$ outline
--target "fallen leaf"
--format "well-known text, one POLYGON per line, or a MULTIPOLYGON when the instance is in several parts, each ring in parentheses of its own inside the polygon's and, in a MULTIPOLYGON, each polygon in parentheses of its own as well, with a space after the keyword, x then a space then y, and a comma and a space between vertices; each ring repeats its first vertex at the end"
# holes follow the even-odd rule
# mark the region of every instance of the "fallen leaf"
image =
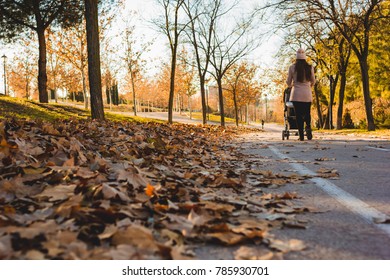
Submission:
MULTIPOLYGON (((130 245, 136 248, 138 252, 142 255, 146 255, 147 257, 157 255, 159 251, 159 247, 150 230, 142 226, 136 225, 132 225, 123 229, 118 229, 112 236, 112 245, 130 245)), ((145 257, 141 257, 142 260, 145 257)))
POLYGON ((303 241, 295 239, 287 240, 289 241, 284 241, 280 240, 272 239, 270 243, 270 248, 272 248, 282 252, 283 253, 287 253, 293 251, 300 251, 306 248, 306 247, 303 241))
POLYGON ((26 253, 25 258, 29 260, 43 260, 45 259, 45 255, 41 252, 36 250, 31 250, 26 253))
POLYGON ((373 219, 374 223, 379 224, 389 224, 390 222, 390 217, 388 216, 383 216, 381 217, 374 217, 373 219))
POLYGON ((207 236, 218 240, 224 244, 229 245, 234 245, 239 243, 245 240, 246 238, 245 236, 231 232, 218 232, 216 233, 211 233, 207 234, 207 236))
POLYGON ((151 185, 149 184, 148 183, 145 189, 145 194, 150 197, 154 196, 154 192, 155 188, 151 185))
POLYGON ((234 259, 237 260, 270 260, 274 257, 274 253, 269 250, 265 249, 254 248, 246 246, 243 246, 234 252, 234 259))
POLYGON ((65 200, 69 198, 74 195, 75 188, 78 186, 74 184, 70 185, 67 185, 63 184, 65 185, 47 186, 44 190, 44 191, 34 197, 42 199, 45 198, 49 198, 48 201, 58 201, 65 200))
POLYGON ((315 158, 315 161, 334 161, 337 159, 333 158, 322 157, 320 158, 315 158))
POLYGON ((101 239, 106 239, 111 237, 118 231, 118 227, 115 225, 110 225, 106 227, 103 233, 102 233, 97 236, 101 239))

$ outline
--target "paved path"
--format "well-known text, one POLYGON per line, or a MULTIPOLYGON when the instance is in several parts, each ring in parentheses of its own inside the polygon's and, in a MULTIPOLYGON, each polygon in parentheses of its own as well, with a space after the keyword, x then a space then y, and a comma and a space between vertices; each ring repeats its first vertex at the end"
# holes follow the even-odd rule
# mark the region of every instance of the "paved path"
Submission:
POLYGON ((306 243, 307 249, 301 252, 288 254, 285 258, 298 259, 390 259, 390 224, 379 223, 390 216, 390 141, 386 139, 372 138, 364 136, 349 136, 314 133, 314 140, 302 142, 297 141, 297 137, 292 137, 288 140, 281 141, 281 130, 277 126, 273 126, 265 133, 248 135, 238 140, 247 154, 256 154, 267 159, 264 168, 269 169, 275 172, 315 175, 319 169, 332 170, 340 175, 334 179, 325 179, 316 177, 301 185, 289 185, 279 191, 290 191, 298 193, 304 205, 317 209, 323 213, 311 214, 304 214, 302 218, 308 220, 308 228, 304 230, 283 229, 274 233, 286 239, 296 238, 302 240, 306 243), (259 149, 259 144, 266 148, 259 149))
MULTIPOLYGON (((314 132, 314 137, 312 141, 297 142, 297 136, 292 135, 289 140, 282 141, 282 133, 283 127, 279 125, 266 123, 264 132, 249 134, 236 138, 236 145, 240 146, 243 152, 251 156, 259 169, 269 170, 275 173, 310 175, 315 176, 301 185, 290 185, 270 191, 281 192, 297 192, 303 205, 316 209, 321 213, 304 213, 301 218, 307 220, 308 229, 287 229, 277 230, 273 232, 278 238, 288 240, 293 238, 303 240, 307 246, 306 250, 285 255, 286 259, 385 259, 390 260, 390 144, 388 137, 378 138, 362 135, 337 135, 326 133, 314 132), (332 170, 340 176, 330 179, 319 178, 316 173, 320 170, 332 170), (387 219, 389 223, 380 223, 387 219), (259 164, 258 158, 264 159, 259 164)), ((234 248, 219 248, 210 246, 198 255, 202 258, 215 258, 231 259, 234 248)), ((190 123, 198 123, 183 116, 174 115, 174 121, 190 123)), ((160 113, 153 116, 155 118, 166 119, 166 113, 160 113)))

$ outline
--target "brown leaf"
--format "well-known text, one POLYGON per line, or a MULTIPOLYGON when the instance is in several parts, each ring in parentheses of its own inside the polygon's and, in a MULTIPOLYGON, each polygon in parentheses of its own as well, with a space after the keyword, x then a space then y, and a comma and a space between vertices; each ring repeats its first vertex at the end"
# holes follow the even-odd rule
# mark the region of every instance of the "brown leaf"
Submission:
POLYGON ((192 226, 200 226, 206 223, 210 218, 206 218, 205 216, 199 215, 192 209, 188 216, 188 220, 194 225, 192 226))
POLYGON ((137 250, 134 246, 126 244, 121 244, 113 248, 109 249, 104 255, 113 260, 130 260, 135 258, 136 255, 137 257, 137 250))
POLYGON ((12 252, 13 252, 11 240, 11 236, 10 235, 6 235, 4 236, 0 236, 0 259, 7 259, 12 257, 12 252))
POLYGON ((48 201, 58 201, 67 199, 74 195, 74 191, 77 186, 78 185, 73 184, 71 185, 63 185, 51 186, 47 186, 43 192, 35 196, 37 198, 49 198, 48 201))
POLYGON ((147 180, 140 174, 138 174, 136 169, 134 168, 128 168, 128 170, 119 170, 118 172, 118 176, 117 180, 120 182, 127 182, 135 188, 144 187, 146 187, 148 184, 147 180))
POLYGON ((210 201, 202 201, 201 204, 204 205, 204 209, 207 209, 219 212, 231 212, 236 208, 232 205, 223 203, 218 203, 210 201))
POLYGON ((55 209, 56 214, 57 214, 65 218, 66 218, 70 217, 71 213, 75 210, 80 207, 80 205, 83 200, 83 196, 79 194, 77 195, 73 195, 66 201, 60 204, 56 210, 55 209))
POLYGON ((77 177, 88 180, 89 179, 96 178, 99 174, 98 172, 92 171, 86 168, 81 168, 81 167, 77 169, 76 175, 77 177))
POLYGON ((111 237, 118 231, 118 227, 115 225, 110 225, 106 227, 103 233, 102 233, 97 236, 101 239, 106 239, 111 237))
POLYGON ((334 161, 337 159, 333 158, 322 157, 320 158, 315 158, 315 161, 334 161))
POLYGON ((317 170, 317 174, 321 177, 326 178, 334 178, 339 177, 339 174, 337 170, 335 169, 333 169, 321 168, 317 170))
POLYGON ((7 233, 19 233, 19 234, 21 238, 32 239, 41 234, 46 234, 57 231, 55 220, 49 220, 45 222, 36 222, 34 223, 28 227, 21 227, 11 226, 3 228, 2 231, 6 232, 7 233))
POLYGON ((25 258, 28 260, 43 260, 45 259, 45 255, 41 252, 36 250, 31 250, 26 253, 25 258))
POLYGON ((112 245, 120 245, 124 244, 131 245, 138 249, 141 254, 150 255, 156 255, 159 251, 159 247, 150 230, 142 226, 136 225, 132 225, 124 229, 119 229, 113 234, 112 239, 112 245))
POLYGON ((374 223, 379 224, 389 224, 390 222, 390 217, 388 216, 383 216, 381 217, 374 217, 373 219, 374 223))
POLYGON ((194 253, 184 246, 175 246, 171 248, 171 250, 170 254, 172 258, 172 260, 193 260, 194 258, 194 253))
POLYGON ((165 245, 171 246, 174 245, 180 245, 178 246, 184 245, 184 239, 182 235, 168 229, 164 229, 162 230, 161 231, 161 236, 166 240, 165 245))
POLYGON ((285 221, 284 220, 283 225, 289 228, 306 229, 307 227, 306 223, 305 223, 301 221, 289 220, 291 221, 285 221))
POLYGON ((165 226, 169 229, 173 231, 177 231, 181 233, 184 236, 190 236, 192 232, 193 226, 192 222, 188 219, 184 217, 177 215, 171 214, 167 214, 167 218, 168 217, 170 222, 164 222, 165 226))
POLYGON ((118 197, 119 198, 123 201, 129 201, 129 197, 124 193, 114 187, 111 186, 107 183, 103 183, 102 186, 102 193, 104 198, 106 199, 110 199, 118 197))
POLYGON ((283 253, 287 253, 291 251, 300 251, 306 248, 306 247, 303 241, 295 239, 287 240, 289 241, 285 241, 273 239, 271 241, 270 247, 280 251, 283 253))
POLYGON ((213 238, 214 238, 227 245, 234 245, 239 243, 245 240, 246 238, 246 237, 240 234, 236 234, 232 232, 219 232, 215 233, 208 233, 207 236, 213 238))
POLYGON ((47 252, 47 254, 51 259, 56 258, 61 254, 64 252, 64 248, 61 248, 61 243, 57 240, 51 239, 49 240, 41 243, 47 252))
POLYGON ((254 248, 246 246, 243 246, 234 252, 234 259, 237 260, 271 260, 275 254, 270 251, 270 250, 258 248, 254 248))
POLYGON ((42 129, 44 133, 52 135, 56 135, 58 136, 60 135, 59 131, 55 128, 54 128, 53 124, 48 123, 44 123, 46 124, 43 124, 42 129))

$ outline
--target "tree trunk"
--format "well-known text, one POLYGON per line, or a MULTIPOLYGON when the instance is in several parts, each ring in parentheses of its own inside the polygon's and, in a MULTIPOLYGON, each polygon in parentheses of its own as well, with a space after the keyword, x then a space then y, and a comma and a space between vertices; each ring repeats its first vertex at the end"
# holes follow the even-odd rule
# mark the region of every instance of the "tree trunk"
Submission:
POLYGON ((131 62, 130 63, 130 67, 131 83, 133 95, 133 104, 134 116, 137 116, 136 98, 135 85, 134 78, 134 74, 132 69, 131 62))
POLYGON ((236 90, 233 90, 233 99, 234 105, 235 119, 236 125, 238 128, 239 123, 238 108, 237 101, 236 90))
POLYGON ((337 114, 337 129, 342 129, 343 108, 344 97, 345 93, 346 83, 346 75, 345 71, 342 71, 341 74, 340 86, 339 93, 339 102, 337 114))
POLYGON ((372 108, 372 100, 370 96, 369 79, 367 57, 365 56, 361 58, 359 58, 359 62, 361 70, 363 87, 363 93, 366 112, 367 124, 367 130, 370 131, 375 131, 375 126, 372 108))
POLYGON ((202 113, 202 121, 204 125, 207 124, 207 118, 208 104, 206 104, 206 94, 208 95, 209 93, 210 92, 206 93, 205 84, 204 78, 201 77, 201 83, 200 81, 201 87, 201 95, 202 113))
POLYGON ((250 121, 249 120, 249 103, 247 103, 246 106, 246 123, 248 126, 250 121))
POLYGON ((222 127, 225 127, 225 122, 224 105, 223 94, 222 81, 222 77, 218 77, 217 80, 218 87, 219 101, 220 112, 221 124, 222 127))
POLYGON ((329 113, 329 129, 333 129, 334 128, 333 121, 333 107, 335 95, 337 85, 338 81, 338 75, 335 77, 332 75, 329 76, 330 84, 330 93, 328 109, 329 113))
POLYGON ((91 105, 91 111, 92 119, 104 120, 104 112, 102 96, 101 78, 100 61, 99 31, 98 22, 98 9, 97 0, 85 0, 85 14, 86 22, 87 38, 88 60, 88 68, 90 89, 91 105))
POLYGON ((26 80, 26 99, 28 100, 30 95, 29 90, 29 81, 30 83, 29 78, 27 74, 25 78, 26 80))
POLYGON ((177 53, 176 51, 176 47, 173 48, 172 53, 171 67, 170 84, 169 100, 168 107, 168 123, 171 124, 173 123, 173 113, 174 97, 175 81, 176 61, 176 57, 177 53))
POLYGON ((333 107, 333 103, 334 95, 333 86, 334 80, 332 75, 330 75, 329 78, 330 87, 329 90, 330 90, 329 95, 328 114, 328 121, 329 121, 327 129, 332 129, 333 125, 333 120, 332 115, 333 117, 333 110, 332 112, 333 107))
POLYGON ((86 77, 84 69, 81 71, 82 79, 83 94, 84 100, 85 110, 88 110, 89 105, 87 93, 86 79, 85 75, 86 77))
POLYGON ((38 27, 37 30, 39 45, 39 52, 38 73, 38 80, 39 102, 42 103, 48 103, 47 82, 47 72, 46 68, 47 64, 46 53, 46 48, 45 29, 42 27, 38 27))
POLYGON ((80 68, 82 79, 83 94, 84 100, 85 110, 88 110, 89 105, 87 93, 86 76, 85 72, 84 53, 83 54, 84 48, 84 43, 82 37, 80 40, 80 50, 81 66, 80 68))
POLYGON ((318 84, 316 83, 314 87, 315 97, 317 110, 318 124, 318 128, 322 128, 323 126, 323 121, 321 109, 321 106, 319 98, 319 93, 318 84))
POLYGON ((192 107, 191 100, 191 96, 189 93, 188 97, 188 101, 189 113, 190 119, 192 119, 192 107))

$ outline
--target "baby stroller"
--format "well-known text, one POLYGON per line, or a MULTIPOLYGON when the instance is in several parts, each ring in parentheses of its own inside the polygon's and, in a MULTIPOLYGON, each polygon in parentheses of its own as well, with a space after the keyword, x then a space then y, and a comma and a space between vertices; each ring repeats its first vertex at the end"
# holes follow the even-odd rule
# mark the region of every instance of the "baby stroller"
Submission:
POLYGON ((284 91, 283 102, 284 100, 284 129, 282 132, 282 140, 285 140, 285 137, 288 141, 290 134, 290 130, 296 130, 295 135, 298 135, 298 127, 296 121, 296 117, 294 108, 293 104, 290 100, 289 102, 291 92, 291 88, 286 88, 284 91))

